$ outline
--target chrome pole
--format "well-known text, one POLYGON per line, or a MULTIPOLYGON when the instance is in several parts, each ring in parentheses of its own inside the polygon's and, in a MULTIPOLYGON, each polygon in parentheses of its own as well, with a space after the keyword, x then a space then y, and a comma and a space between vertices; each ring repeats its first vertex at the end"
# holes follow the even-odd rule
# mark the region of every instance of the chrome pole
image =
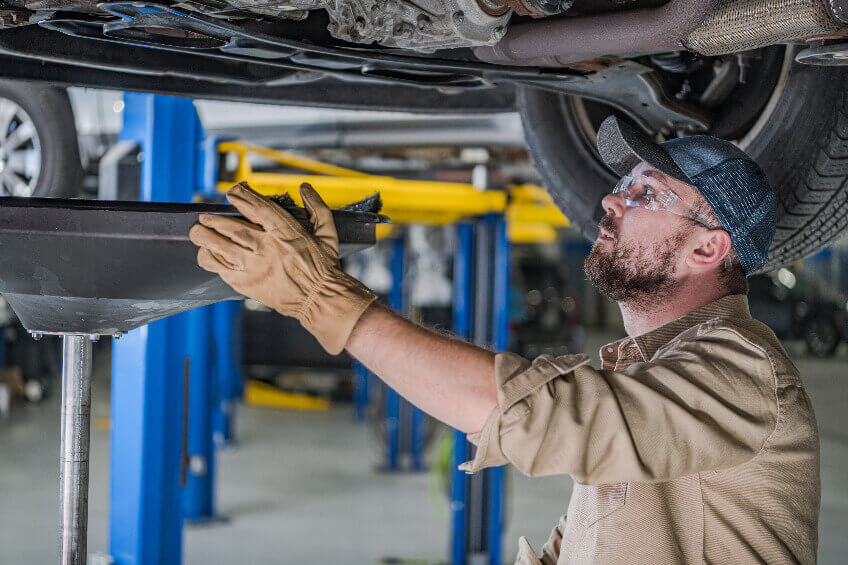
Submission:
POLYGON ((92 336, 84 335, 63 335, 60 476, 59 565, 85 565, 87 558, 87 537, 90 423, 92 336))

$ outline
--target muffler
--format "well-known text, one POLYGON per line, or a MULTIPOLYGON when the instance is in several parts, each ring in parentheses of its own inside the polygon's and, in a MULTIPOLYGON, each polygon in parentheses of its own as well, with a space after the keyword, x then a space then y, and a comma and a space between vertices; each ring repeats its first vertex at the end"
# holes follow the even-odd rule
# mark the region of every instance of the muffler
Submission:
POLYGON ((695 29, 681 41, 690 50, 703 55, 712 56, 755 49, 775 44, 833 34, 840 29, 824 0, 721 0, 714 11, 695 29))
POLYGON ((748 50, 778 43, 831 35, 843 27, 835 18, 826 0, 672 0, 662 6, 594 16, 551 19, 511 26, 502 40, 494 46, 474 48, 475 55, 486 62, 527 66, 562 67, 608 55, 626 55, 655 53, 687 49, 703 55, 717 55, 748 50))

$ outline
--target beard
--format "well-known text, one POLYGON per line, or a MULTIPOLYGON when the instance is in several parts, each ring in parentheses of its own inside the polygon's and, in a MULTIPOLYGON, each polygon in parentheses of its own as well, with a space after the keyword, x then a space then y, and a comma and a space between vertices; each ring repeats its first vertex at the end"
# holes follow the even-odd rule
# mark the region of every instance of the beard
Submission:
POLYGON ((622 242, 618 237, 617 229, 611 218, 605 216, 598 225, 614 237, 611 249, 605 249, 601 241, 596 242, 584 263, 585 272, 589 281, 605 296, 617 302, 625 302, 645 307, 662 303, 679 288, 679 283, 674 277, 675 257, 680 246, 685 240, 685 234, 681 231, 674 236, 657 244, 649 245, 637 242, 622 242))

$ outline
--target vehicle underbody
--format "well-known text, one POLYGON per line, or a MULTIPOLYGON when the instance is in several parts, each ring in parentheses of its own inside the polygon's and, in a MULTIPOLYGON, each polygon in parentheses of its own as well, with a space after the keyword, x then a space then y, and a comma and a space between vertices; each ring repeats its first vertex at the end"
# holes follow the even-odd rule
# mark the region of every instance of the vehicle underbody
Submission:
POLYGON ((592 154, 593 129, 606 114, 617 113, 660 140, 703 132, 735 141, 761 162, 782 200, 781 223, 773 248, 777 257, 767 268, 794 261, 832 241, 848 224, 845 181, 848 169, 834 150, 845 133, 834 125, 844 110, 842 70, 826 68, 848 63, 848 0, 385 0, 188 0, 180 2, 93 2, 86 0, 0 0, 0 77, 5 78, 264 103, 441 113, 521 112, 530 152, 547 188, 581 232, 591 237, 601 210, 599 203, 612 178, 592 154), (790 155, 781 152, 791 134, 805 145, 790 155), (592 160, 593 174, 586 178, 570 173, 592 160), (822 170, 819 160, 830 159, 824 180, 807 175, 822 170), (581 157, 566 163, 567 154, 581 157))
MULTIPOLYGON (((273 3, 250 0, 192 0, 165 5, 148 2, 90 2, 83 0, 0 0, 0 60, 3 76, 95 85, 288 103, 302 101, 337 106, 428 111, 486 111, 510 109, 514 87, 532 87, 591 98, 618 108, 646 129, 663 133, 708 131, 710 124, 709 110, 668 84, 667 76, 693 64, 683 53, 737 59, 737 71, 748 63, 734 54, 785 41, 809 41, 838 33, 841 21, 821 0, 674 0, 665 3, 655 0, 432 0, 419 3, 403 0, 281 0, 273 3)), ((727 69, 713 78, 712 97, 730 90, 727 69)))

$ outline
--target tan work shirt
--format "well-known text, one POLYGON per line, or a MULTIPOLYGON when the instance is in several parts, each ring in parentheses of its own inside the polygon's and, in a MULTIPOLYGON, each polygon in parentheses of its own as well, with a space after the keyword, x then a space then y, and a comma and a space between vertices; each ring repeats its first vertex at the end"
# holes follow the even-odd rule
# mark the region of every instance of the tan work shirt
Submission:
POLYGON ((522 537, 516 564, 531 564, 814 563, 816 559, 818 510, 820 501, 819 442, 813 411, 797 370, 769 327, 751 318, 745 295, 730 295, 646 334, 602 347, 603 369, 590 368, 587 355, 542 356, 531 362, 507 352, 496 356, 498 403, 481 432, 468 437, 478 447, 474 459, 460 467, 470 472, 510 462, 527 476, 569 474, 576 480, 567 513, 554 529, 539 558, 522 537))

